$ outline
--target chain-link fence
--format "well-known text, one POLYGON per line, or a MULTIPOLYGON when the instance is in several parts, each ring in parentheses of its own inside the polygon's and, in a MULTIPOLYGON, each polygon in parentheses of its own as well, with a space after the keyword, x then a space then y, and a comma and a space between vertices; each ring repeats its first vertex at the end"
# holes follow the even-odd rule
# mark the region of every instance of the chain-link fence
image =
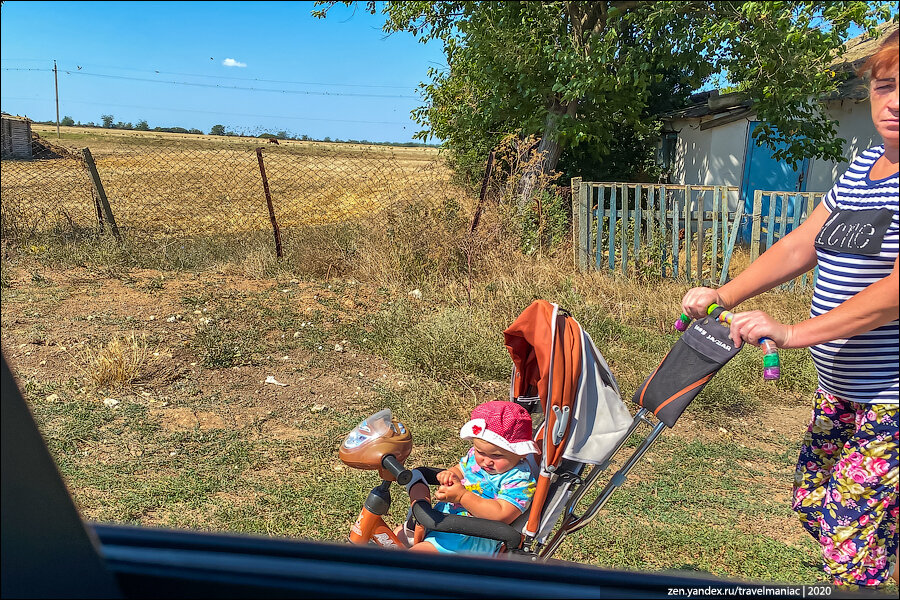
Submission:
POLYGON ((58 143, 33 135, 31 158, 3 159, 0 174, 2 185, 2 238, 9 239, 58 228, 98 229, 112 226, 103 205, 104 198, 120 234, 129 240, 206 235, 241 235, 273 230, 272 216, 285 237, 285 243, 303 243, 290 235, 309 227, 340 223, 357 223, 370 231, 384 227, 391 213, 413 206, 441 206, 451 199, 460 205, 466 193, 450 184, 450 173, 434 148, 365 146, 281 140, 277 145, 258 139, 163 135, 137 135, 125 132, 111 132, 80 143, 70 137, 58 143))

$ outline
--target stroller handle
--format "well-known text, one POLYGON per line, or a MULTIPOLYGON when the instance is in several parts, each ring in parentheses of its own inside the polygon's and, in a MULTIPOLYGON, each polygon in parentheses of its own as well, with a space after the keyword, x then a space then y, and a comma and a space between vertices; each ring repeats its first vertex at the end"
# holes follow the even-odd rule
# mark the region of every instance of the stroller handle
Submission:
MULTIPOLYGON (((762 348, 764 352, 764 380, 776 380, 780 378, 780 358, 774 341, 769 338, 763 337, 758 340, 759 344, 762 348)), ((717 308, 719 311, 715 317, 721 322, 731 324, 734 314, 714 303, 709 306, 706 311, 708 315, 712 315, 717 308)), ((690 318, 686 314, 682 313, 675 323, 675 329, 683 333, 690 322, 690 318)))

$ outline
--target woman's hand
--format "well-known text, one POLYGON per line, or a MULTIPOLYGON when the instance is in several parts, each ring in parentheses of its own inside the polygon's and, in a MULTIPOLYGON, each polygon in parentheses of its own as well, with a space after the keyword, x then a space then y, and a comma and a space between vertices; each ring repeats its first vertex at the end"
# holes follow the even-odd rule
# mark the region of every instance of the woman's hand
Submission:
POLYGON ((770 339, 780 348, 790 348, 793 326, 780 323, 763 311, 755 310, 733 314, 730 330, 730 337, 739 348, 743 341, 758 345, 759 339, 765 337, 770 339))
POLYGON ((682 299, 682 307, 684 314, 693 319, 703 318, 707 315, 707 308, 712 304, 718 304, 724 308, 730 308, 725 306, 717 290, 706 287, 696 287, 689 290, 682 299))
POLYGON ((454 477, 452 481, 442 485, 435 491, 435 499, 441 501, 455 503, 459 503, 464 495, 467 491, 460 481, 454 477))

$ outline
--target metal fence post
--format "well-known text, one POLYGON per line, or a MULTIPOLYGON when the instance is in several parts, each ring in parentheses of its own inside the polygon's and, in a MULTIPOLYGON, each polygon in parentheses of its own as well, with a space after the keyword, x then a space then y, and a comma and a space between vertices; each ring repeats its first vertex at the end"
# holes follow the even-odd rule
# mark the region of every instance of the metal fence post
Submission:
POLYGON ((275 214, 265 170, 261 146, 256 151, 266 199, 269 214, 274 234, 276 249, 276 254, 279 259, 283 257, 282 245, 279 227, 276 220, 275 214))
POLYGON ((117 240, 121 242, 122 238, 116 223, 96 166, 90 151, 88 148, 84 148, 82 152, 84 159, 93 187, 96 197, 99 201, 103 211, 105 218, 117 240))
POLYGON ((483 178, 478 202, 469 231, 470 234, 474 232, 478 226, 486 198, 489 184, 492 173, 495 154, 495 150, 492 150, 489 154, 483 178))

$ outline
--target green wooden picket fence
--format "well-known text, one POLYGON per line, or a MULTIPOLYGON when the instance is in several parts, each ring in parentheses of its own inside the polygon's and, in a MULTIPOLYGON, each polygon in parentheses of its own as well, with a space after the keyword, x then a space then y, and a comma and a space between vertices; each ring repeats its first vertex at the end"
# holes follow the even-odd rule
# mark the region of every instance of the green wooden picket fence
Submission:
MULTIPOLYGON (((753 210, 751 216, 750 258, 751 262, 785 235, 800 225, 813 211, 823 197, 823 192, 794 192, 757 190, 754 194, 753 210)), ((789 289, 804 288, 814 283, 817 275, 817 267, 810 272, 806 273, 782 285, 780 289, 789 289)))
MULTIPOLYGON (((587 182, 575 177, 572 181, 573 211, 575 226, 575 261, 578 268, 652 274, 698 284, 722 284, 728 279, 731 258, 738 239, 744 213, 738 187, 610 182, 587 182)), ((756 244, 751 245, 751 259, 759 255, 761 236, 766 249, 782 236, 788 226, 795 227, 801 223, 821 194, 809 193, 757 191, 755 195, 754 212, 748 216, 756 244), (767 214, 762 214, 762 199, 769 199, 767 214), (787 206, 799 207, 788 218, 787 206)), ((803 275, 802 286, 808 282, 803 275)))

